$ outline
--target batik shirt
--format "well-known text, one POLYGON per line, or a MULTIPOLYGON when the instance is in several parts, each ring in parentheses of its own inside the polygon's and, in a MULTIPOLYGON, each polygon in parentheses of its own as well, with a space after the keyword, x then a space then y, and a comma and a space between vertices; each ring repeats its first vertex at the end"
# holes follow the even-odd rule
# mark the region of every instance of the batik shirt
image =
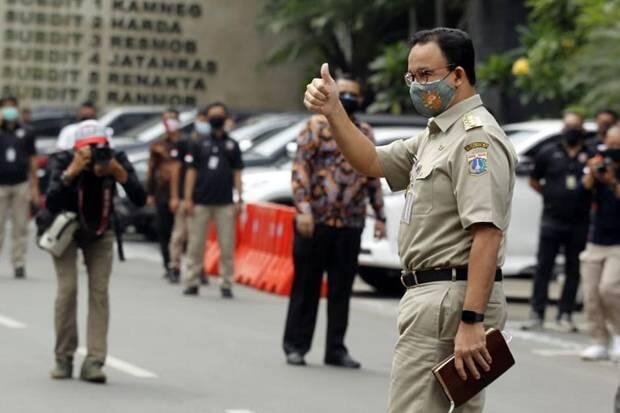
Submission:
MULTIPOLYGON (((385 222, 383 198, 380 179, 363 176, 357 173, 342 155, 324 117, 314 115, 297 138, 298 147, 292 170, 292 181, 294 202, 298 213, 312 214, 316 223, 339 228, 345 227, 362 228, 365 222, 367 207, 367 199, 369 199, 377 219, 385 222)), ((368 124, 356 122, 357 127, 374 143, 373 131, 368 124)))

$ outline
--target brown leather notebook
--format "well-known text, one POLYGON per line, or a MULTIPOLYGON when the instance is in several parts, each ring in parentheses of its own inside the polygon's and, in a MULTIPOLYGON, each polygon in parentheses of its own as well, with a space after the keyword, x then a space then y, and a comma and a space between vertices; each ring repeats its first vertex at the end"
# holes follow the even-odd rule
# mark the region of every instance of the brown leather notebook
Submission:
POLYGON ((486 332, 487 348, 492 358, 491 370, 486 372, 479 368, 481 376, 480 380, 475 380, 468 371, 468 377, 465 382, 459 376, 455 367, 455 359, 454 355, 449 357, 434 367, 432 371, 452 405, 451 411, 455 408, 462 405, 471 399, 515 364, 513 356, 503 336, 499 330, 494 329, 490 329, 486 332))

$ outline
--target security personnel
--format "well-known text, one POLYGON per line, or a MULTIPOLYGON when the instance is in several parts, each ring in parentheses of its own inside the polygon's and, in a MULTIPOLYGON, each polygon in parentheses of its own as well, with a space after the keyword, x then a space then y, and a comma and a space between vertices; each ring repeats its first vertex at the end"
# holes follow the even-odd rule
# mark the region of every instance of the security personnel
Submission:
POLYGON ((165 270, 163 278, 174 279, 175 274, 170 267, 170 260, 169 245, 174 224, 174 215, 179 205, 178 182, 180 164, 178 153, 177 143, 181 136, 179 117, 179 112, 175 109, 167 109, 162 115, 162 122, 165 128, 165 135, 150 145, 150 153, 147 176, 147 205, 155 208, 156 212, 158 236, 163 265, 165 270))
MULTIPOLYGON (((188 234, 188 218, 183 201, 184 197, 184 181, 187 170, 187 166, 183 160, 190 150, 193 141, 207 138, 211 132, 211 126, 204 113, 199 113, 196 118, 194 125, 195 129, 191 136, 183 136, 178 140, 177 145, 178 158, 180 166, 174 169, 171 182, 171 186, 178 185, 172 192, 178 193, 179 201, 173 201, 172 203, 176 210, 174 213, 174 224, 169 244, 170 264, 170 283, 177 283, 180 281, 181 265, 182 258, 187 246, 188 234)), ((208 284, 208 278, 203 274, 201 280, 203 284, 208 284)))
POLYGON ((205 247, 205 238, 210 220, 214 221, 221 253, 220 267, 221 275, 221 294, 223 298, 232 298, 232 280, 234 273, 234 255, 236 224, 236 217, 241 208, 242 196, 241 172, 243 168, 242 156, 238 143, 230 137, 224 128, 226 120, 229 116, 227 106, 217 101, 204 109, 201 114, 210 124, 212 131, 209 135, 192 143, 190 152, 184 158, 188 169, 186 173, 184 206, 189 217, 189 229, 186 274, 185 278, 187 284, 184 295, 197 295, 203 270, 205 247), (237 198, 235 204, 233 190, 236 190, 237 198))
MULTIPOLYGON (((344 155, 355 169, 367 176, 385 176, 392 190, 406 190, 406 203, 402 214, 399 241, 399 251, 404 269, 402 281, 408 289, 401 302, 398 320, 399 337, 394 356, 389 403, 390 413, 445 413, 450 407, 431 371, 436 364, 454 352, 456 356, 456 370, 464 381, 469 375, 478 378, 481 370, 487 370, 492 361, 486 347, 485 329, 489 327, 502 328, 506 319, 506 303, 501 282, 502 278, 500 267, 504 259, 505 234, 509 221, 517 158, 513 147, 493 117, 484 107, 475 90, 474 48, 468 34, 456 29, 438 28, 416 33, 412 39, 406 79, 414 106, 420 114, 429 118, 428 127, 418 136, 376 148, 356 129, 339 102, 337 88, 325 63, 321 69, 321 77, 308 85, 304 103, 311 111, 325 115, 344 155)), ((469 413, 482 411, 483 397, 479 394, 463 406, 460 411, 469 413)))
POLYGON ((588 231, 591 199, 591 192, 585 189, 581 183, 585 168, 591 154, 585 143, 585 133, 583 127, 583 117, 573 112, 566 112, 564 118, 564 132, 560 141, 551 143, 540 150, 535 159, 535 165, 530 178, 530 186, 542 195, 544 203, 540 231, 537 268, 534 277, 531 319, 522 325, 522 329, 527 330, 543 328, 549 283, 555 267, 556 257, 562 246, 565 257, 565 281, 559 304, 559 309, 556 319, 557 328, 565 332, 576 332, 577 328, 572 319, 580 277, 579 254, 585 249, 588 231))
POLYGON ((39 193, 37 173, 37 163, 35 145, 35 138, 29 129, 22 125, 19 121, 18 100, 13 97, 5 97, 0 102, 1 109, 0 116, 0 251, 4 240, 6 223, 10 218, 12 247, 11 257, 15 278, 25 278, 25 259, 28 236, 28 222, 31 202, 37 206, 39 202, 39 193))

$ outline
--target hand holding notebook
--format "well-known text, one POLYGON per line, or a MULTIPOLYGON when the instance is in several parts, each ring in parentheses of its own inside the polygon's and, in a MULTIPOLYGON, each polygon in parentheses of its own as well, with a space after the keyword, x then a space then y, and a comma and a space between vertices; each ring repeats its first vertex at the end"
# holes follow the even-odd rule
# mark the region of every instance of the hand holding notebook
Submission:
POLYGON ((492 360, 489 372, 479 368, 480 378, 476 379, 470 374, 465 381, 460 377, 455 366, 455 357, 454 354, 443 361, 433 368, 433 373, 440 384, 445 394, 452 406, 451 410, 464 404, 476 395, 516 363, 501 332, 495 329, 489 329, 486 333, 486 347, 491 356, 492 360))

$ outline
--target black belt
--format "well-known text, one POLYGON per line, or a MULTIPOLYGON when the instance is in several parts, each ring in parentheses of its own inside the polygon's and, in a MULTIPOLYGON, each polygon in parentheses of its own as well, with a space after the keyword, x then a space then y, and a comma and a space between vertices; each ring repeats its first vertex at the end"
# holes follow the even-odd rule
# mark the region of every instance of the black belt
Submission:
MULTIPOLYGON (((459 267, 461 268, 441 269, 434 270, 408 271, 402 273, 401 280, 402 284, 407 288, 411 288, 424 283, 443 281, 467 281, 468 275, 468 271, 466 267, 459 267)), ((495 281, 502 281, 503 277, 502 270, 498 268, 495 273, 495 281)))

